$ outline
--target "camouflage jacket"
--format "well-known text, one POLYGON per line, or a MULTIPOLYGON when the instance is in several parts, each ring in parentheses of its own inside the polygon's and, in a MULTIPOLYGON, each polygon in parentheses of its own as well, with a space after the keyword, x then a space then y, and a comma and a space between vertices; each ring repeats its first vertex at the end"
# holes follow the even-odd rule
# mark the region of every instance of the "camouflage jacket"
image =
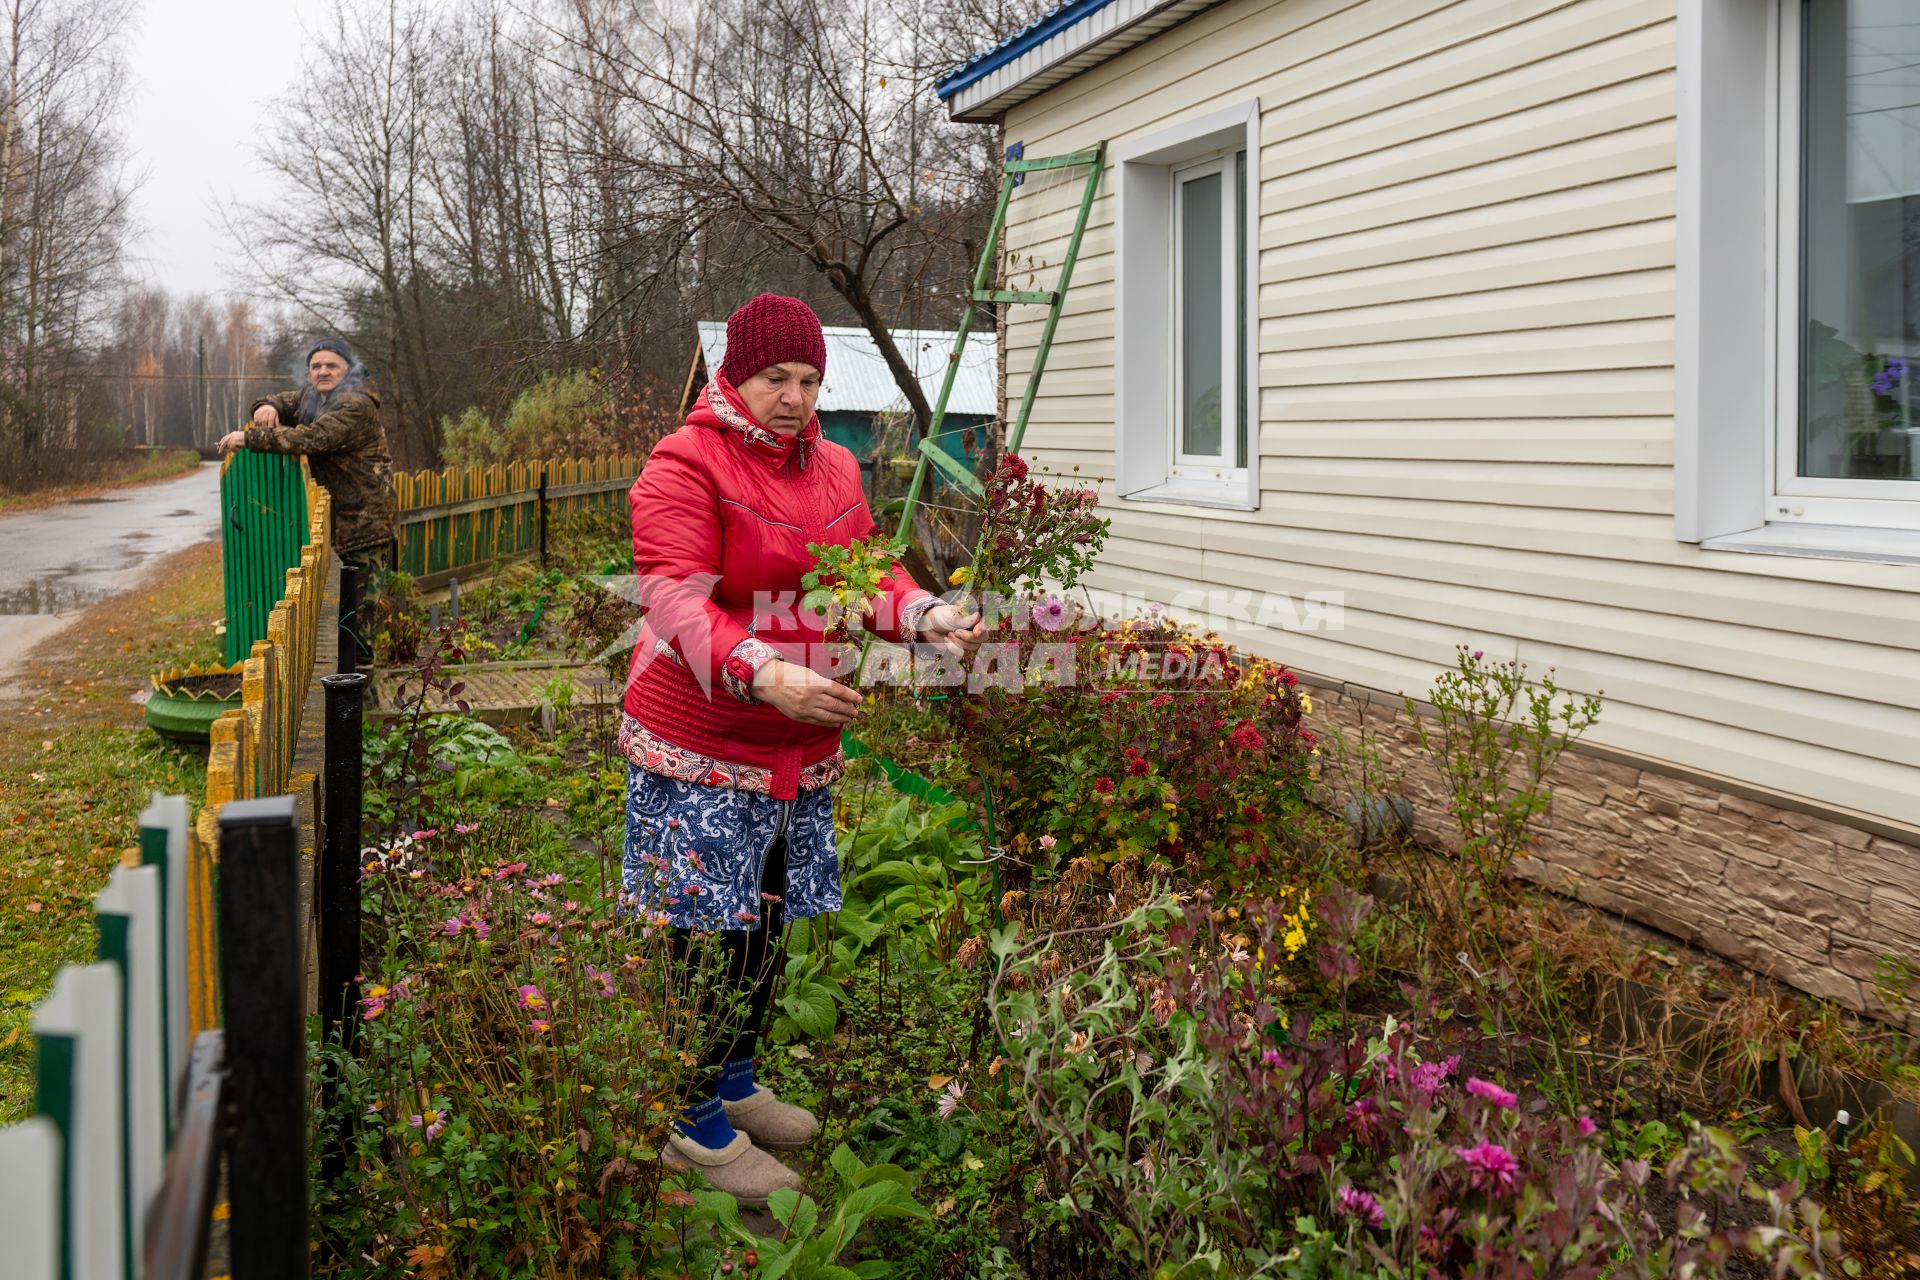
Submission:
POLYGON ((257 451, 306 455, 313 478, 330 492, 333 506, 332 529, 335 550, 343 554, 379 550, 395 536, 396 500, 389 449, 380 419, 377 394, 369 389, 345 397, 330 411, 305 424, 296 423, 299 391, 290 391, 255 401, 251 410, 272 404, 283 425, 272 427, 248 426, 245 431, 246 446, 257 451))

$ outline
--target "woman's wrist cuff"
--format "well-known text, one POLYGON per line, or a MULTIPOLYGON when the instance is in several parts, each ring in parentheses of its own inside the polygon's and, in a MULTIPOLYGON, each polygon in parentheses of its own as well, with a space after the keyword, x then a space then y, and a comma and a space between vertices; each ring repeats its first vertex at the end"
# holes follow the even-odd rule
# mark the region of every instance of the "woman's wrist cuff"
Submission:
POLYGON ((754 703, 759 701, 752 692, 753 681, 762 667, 779 657, 778 651, 766 642, 753 637, 748 637, 735 646, 726 659, 722 668, 722 682, 728 693, 741 702, 754 703))
POLYGON ((927 615, 942 603, 939 597, 925 592, 902 607, 900 613, 900 631, 903 640, 910 639, 920 634, 924 628, 927 615))

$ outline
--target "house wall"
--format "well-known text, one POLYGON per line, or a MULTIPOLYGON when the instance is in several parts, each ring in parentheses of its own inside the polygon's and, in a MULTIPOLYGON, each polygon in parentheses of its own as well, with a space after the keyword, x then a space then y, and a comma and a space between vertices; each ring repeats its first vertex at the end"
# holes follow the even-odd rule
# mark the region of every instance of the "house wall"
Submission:
MULTIPOLYGON (((1920 827, 1920 571, 1910 566, 1703 550, 1675 539, 1673 475, 1676 37, 1672 0, 1232 0, 1010 111, 1005 136, 1033 157, 1150 135, 1185 119, 1258 99, 1261 111, 1258 337, 1261 505, 1252 513, 1123 500, 1114 497, 1114 237, 1111 175, 1094 212, 1024 451, 1043 467, 1100 478, 1114 532, 1092 586, 1168 600, 1195 587, 1346 594, 1342 631, 1233 630, 1236 642, 1332 680, 1389 693, 1423 691, 1460 643, 1555 671, 1562 685, 1605 697, 1594 743, 1648 764, 1709 773, 1848 814, 1920 827)), ((1079 191, 1071 177, 1030 180, 1011 204, 1007 247, 1043 280, 1061 257, 1079 191)), ((1768 881, 1784 901, 1816 871, 1867 901, 1865 844, 1726 875, 1721 911, 1738 911, 1768 881)), ((1038 307, 1012 314, 1004 348, 1009 393, 1023 387, 1039 332, 1038 307)), ((1583 863, 1585 881, 1666 875, 1656 838, 1638 864, 1583 863)), ((1889 844, 1873 872, 1920 882, 1911 844, 1889 844)), ((1890 948, 1920 939, 1882 930, 1890 948)))

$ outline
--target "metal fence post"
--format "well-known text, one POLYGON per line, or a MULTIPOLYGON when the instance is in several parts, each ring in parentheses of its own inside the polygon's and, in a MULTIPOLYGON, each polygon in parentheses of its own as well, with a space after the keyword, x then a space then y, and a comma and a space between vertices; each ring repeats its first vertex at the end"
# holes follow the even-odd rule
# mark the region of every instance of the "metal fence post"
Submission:
POLYGON ((356 670, 358 660, 360 620, 365 584, 365 571, 359 566, 343 560, 340 569, 340 594, 337 623, 338 672, 350 673, 356 670))
POLYGON ((542 568, 548 567, 548 510, 547 501, 548 471, 546 462, 542 462, 537 493, 537 519, 539 555, 542 568))
POLYGON ((322 677, 325 694, 324 761, 324 813, 325 835, 320 873, 320 1005, 325 1031, 350 1044, 357 1024, 361 931, 359 878, 362 825, 362 769, 363 695, 369 678, 363 673, 342 673, 322 677))
MULTIPOLYGON (((360 672, 322 676, 325 693, 323 783, 325 832, 319 875, 319 1002, 324 1036, 351 1052, 357 1037, 361 940, 360 859, 362 832, 362 768, 363 694, 369 678, 360 672)), ((334 1125, 336 1080, 330 1072, 322 1082, 322 1110, 328 1127, 320 1140, 322 1181, 332 1184, 344 1173, 351 1134, 334 1125)))
POLYGON ((234 1103, 235 1128, 229 1159, 230 1253, 232 1280, 304 1280, 309 1274, 306 1053, 302 1007, 304 939, 298 904, 299 863, 292 796, 228 802, 220 812, 218 913, 227 1056, 234 1103))

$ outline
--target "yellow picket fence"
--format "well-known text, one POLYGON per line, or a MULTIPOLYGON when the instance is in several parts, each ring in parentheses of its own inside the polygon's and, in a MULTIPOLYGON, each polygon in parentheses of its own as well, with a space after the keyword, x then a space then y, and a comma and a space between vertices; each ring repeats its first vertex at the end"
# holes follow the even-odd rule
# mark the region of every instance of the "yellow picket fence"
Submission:
POLYGON ((547 522, 589 508, 611 509, 638 475, 644 458, 638 454, 451 467, 397 474, 394 479, 398 510, 394 566, 417 579, 436 578, 510 557, 540 550, 547 522))
MULTIPOLYGON (((241 668, 241 706, 224 714, 211 725, 205 800, 195 823, 194 843, 216 858, 219 809, 230 801, 285 794, 291 789, 293 761, 300 735, 302 712, 313 674, 323 600, 332 563, 329 493, 307 475, 305 479, 310 536, 298 566, 285 571, 285 593, 268 615, 267 638, 254 643, 241 668)), ((192 984, 190 1007, 194 1032, 214 1024, 214 921, 209 858, 198 857, 190 889, 189 914, 192 984)))

